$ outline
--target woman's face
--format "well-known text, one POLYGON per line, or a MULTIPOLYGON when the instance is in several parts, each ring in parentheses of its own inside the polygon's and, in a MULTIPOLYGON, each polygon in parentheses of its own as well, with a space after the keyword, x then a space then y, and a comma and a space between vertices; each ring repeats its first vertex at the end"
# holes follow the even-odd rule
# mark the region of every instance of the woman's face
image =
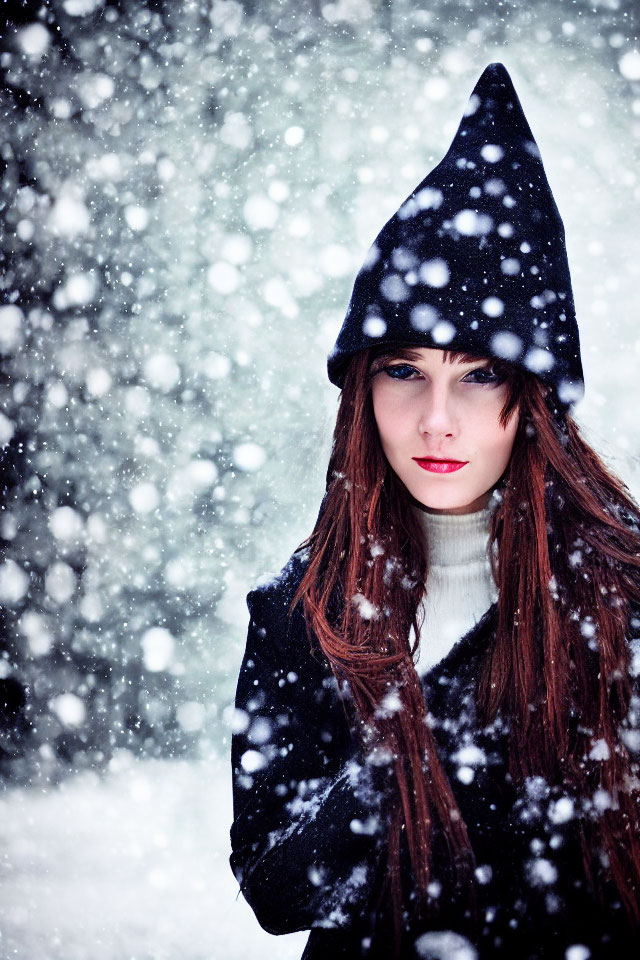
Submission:
POLYGON ((413 497, 422 505, 432 510, 450 513, 468 513, 479 509, 487 504, 493 489, 508 465, 518 424, 518 406, 513 410, 505 428, 499 423, 499 415, 508 397, 508 385, 503 376, 491 370, 496 361, 482 357, 475 362, 445 361, 445 351, 433 348, 410 348, 376 362, 373 367, 372 396, 374 414, 384 452, 391 467, 413 497))

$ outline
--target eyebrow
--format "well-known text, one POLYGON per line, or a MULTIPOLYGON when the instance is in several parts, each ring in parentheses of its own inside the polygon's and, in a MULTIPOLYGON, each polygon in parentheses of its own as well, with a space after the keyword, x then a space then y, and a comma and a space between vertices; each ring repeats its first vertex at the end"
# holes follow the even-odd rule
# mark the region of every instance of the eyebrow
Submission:
MULTIPOLYGON (((373 360, 373 364, 396 359, 404 359, 412 361, 419 361, 422 357, 416 350, 409 347, 399 347, 398 349, 388 353, 383 354, 373 360)), ((477 364, 478 363, 489 362, 494 358, 483 356, 479 356, 465 353, 454 360, 454 351, 442 350, 442 359, 443 365, 447 360, 451 365, 455 362, 459 365, 477 364)))
MULTIPOLYGON (((462 365, 471 363, 474 364, 481 362, 488 362, 495 358, 465 353, 461 353, 457 359, 457 362, 462 365)), ((454 361, 454 355, 455 351, 449 351, 445 350, 443 353, 443 363, 447 358, 452 364, 454 361)))

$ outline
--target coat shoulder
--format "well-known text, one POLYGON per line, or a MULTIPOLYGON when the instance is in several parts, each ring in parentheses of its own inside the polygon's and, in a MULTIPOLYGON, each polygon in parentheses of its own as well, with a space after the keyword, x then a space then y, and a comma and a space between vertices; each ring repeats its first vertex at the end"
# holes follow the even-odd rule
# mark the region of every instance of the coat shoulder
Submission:
POLYGON ((251 619, 251 628, 255 643, 271 645, 283 656, 294 658, 304 656, 305 662, 312 650, 301 601, 292 608, 293 600, 310 561, 310 552, 304 548, 296 550, 277 574, 263 576, 248 594, 246 600, 251 619))
POLYGON ((302 548, 295 551, 283 567, 277 574, 264 574, 256 583, 254 587, 247 595, 247 602, 252 618, 257 621, 264 619, 271 620, 286 615, 289 609, 306 570, 310 559, 310 552, 306 549, 302 548))

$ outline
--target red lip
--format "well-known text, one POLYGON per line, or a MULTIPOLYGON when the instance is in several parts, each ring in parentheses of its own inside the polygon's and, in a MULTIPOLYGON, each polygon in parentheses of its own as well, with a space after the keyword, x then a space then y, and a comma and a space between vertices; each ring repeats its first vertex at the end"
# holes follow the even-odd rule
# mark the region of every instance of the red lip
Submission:
POLYGON ((447 460, 438 458, 412 458, 420 467, 431 472, 442 473, 450 473, 458 470, 468 463, 468 461, 447 460))

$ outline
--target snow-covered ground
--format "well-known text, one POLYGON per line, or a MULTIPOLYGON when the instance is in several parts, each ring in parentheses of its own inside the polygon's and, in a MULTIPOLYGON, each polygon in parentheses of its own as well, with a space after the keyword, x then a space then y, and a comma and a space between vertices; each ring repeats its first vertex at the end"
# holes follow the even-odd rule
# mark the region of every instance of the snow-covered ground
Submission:
POLYGON ((202 762, 135 760, 123 753, 103 779, 91 773, 77 775, 59 786, 43 790, 10 788, 0 799, 0 956, 4 960, 253 960, 299 960, 308 935, 307 931, 276 938, 263 931, 241 895, 229 866, 229 828, 232 818, 230 764, 224 759, 202 762))

